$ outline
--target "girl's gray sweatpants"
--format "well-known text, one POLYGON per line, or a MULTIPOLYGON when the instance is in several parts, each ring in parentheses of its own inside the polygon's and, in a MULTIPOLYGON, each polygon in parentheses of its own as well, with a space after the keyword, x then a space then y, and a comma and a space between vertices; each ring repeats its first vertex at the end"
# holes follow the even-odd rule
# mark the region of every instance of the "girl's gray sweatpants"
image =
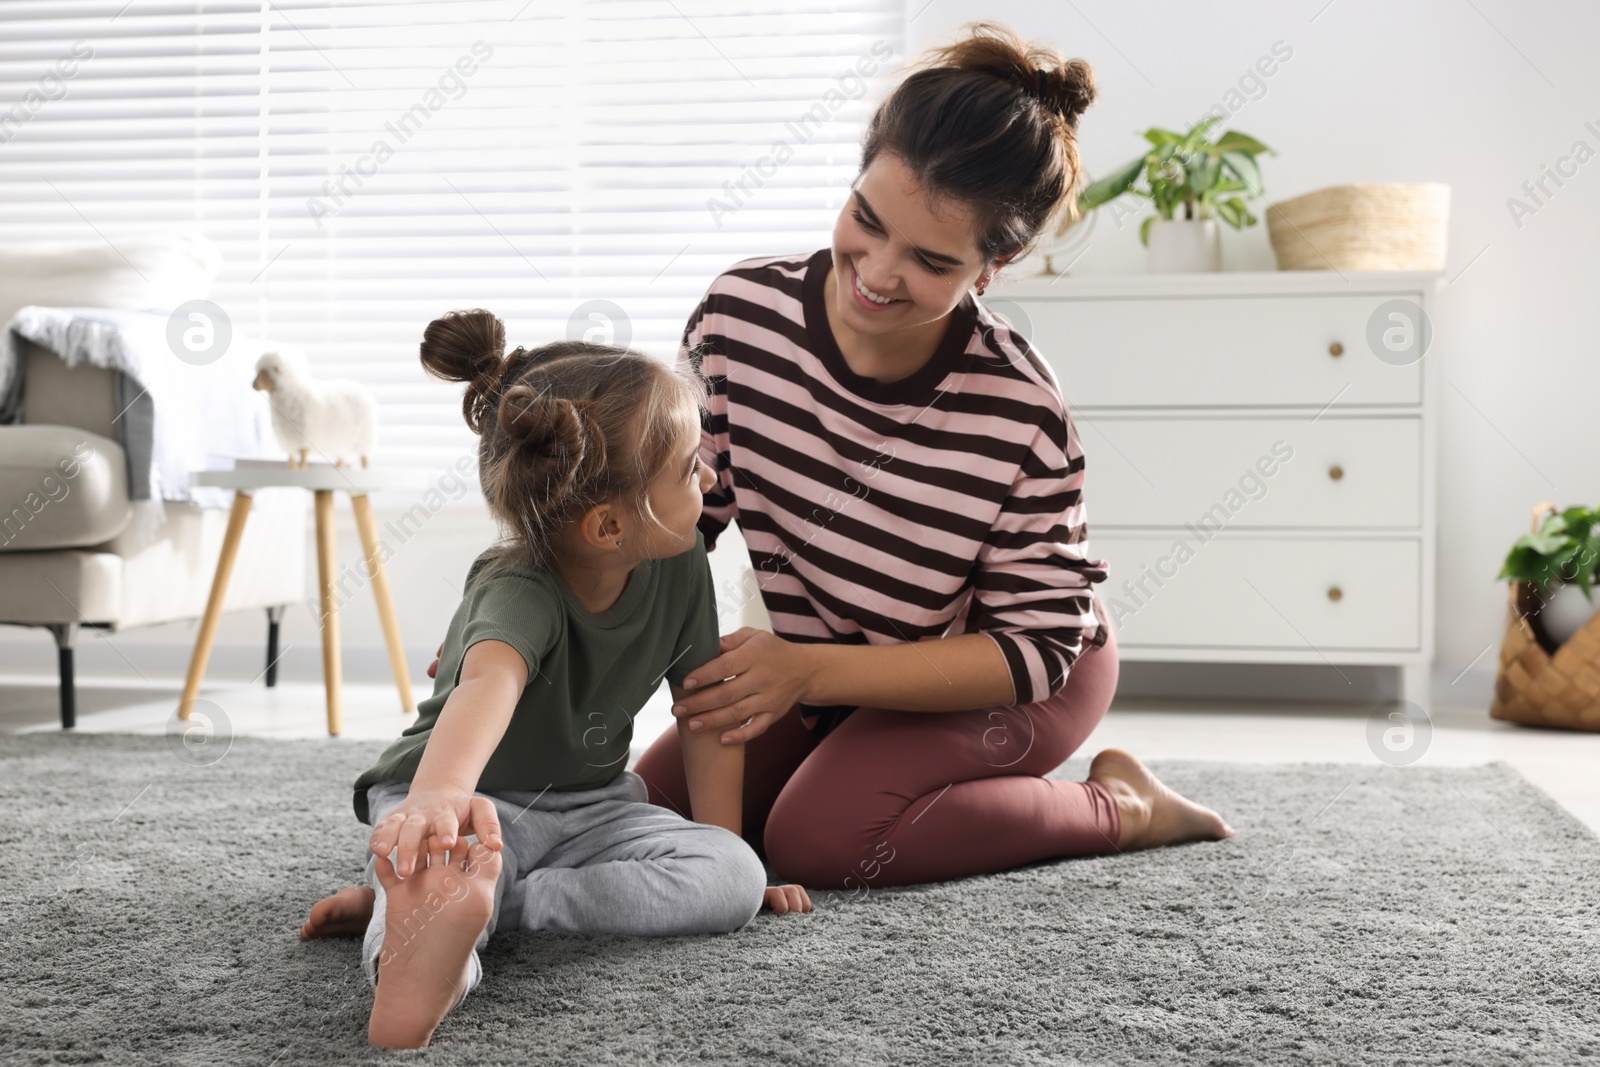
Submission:
MULTIPOLYGON (((479 952, 496 929, 663 936, 736 932, 761 909, 767 878, 761 859, 741 837, 722 827, 690 822, 669 809, 648 803, 644 781, 629 770, 601 788, 575 791, 487 792, 498 813, 503 844, 494 911, 470 958, 470 979, 463 996, 482 980, 479 952)), ((387 937, 410 938, 429 920, 426 908, 420 908, 393 934, 386 930, 386 895, 374 872, 375 858, 369 854, 365 877, 377 894, 363 946, 363 965, 369 981, 376 985, 378 960, 387 937)), ((410 782, 383 780, 368 789, 369 814, 374 826, 407 795, 410 782)))

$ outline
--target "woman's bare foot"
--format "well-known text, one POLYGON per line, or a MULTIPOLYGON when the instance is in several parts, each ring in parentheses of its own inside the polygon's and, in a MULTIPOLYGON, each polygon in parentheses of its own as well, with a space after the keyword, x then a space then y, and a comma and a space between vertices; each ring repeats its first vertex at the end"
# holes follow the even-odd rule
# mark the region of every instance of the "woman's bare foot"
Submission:
POLYGON ((323 899, 312 906, 307 920, 300 929, 300 938, 305 940, 364 933, 371 920, 376 892, 368 886, 357 885, 347 887, 323 899))
POLYGON ((374 870, 386 894, 384 944, 378 961, 378 978, 369 1025, 368 1044, 386 1048, 418 1048, 427 1046, 436 1027, 466 994, 472 950, 491 917, 501 865, 500 853, 474 842, 468 855, 445 864, 437 853, 405 880, 396 875, 388 857, 377 857, 374 870))
POLYGON ((1220 815, 1181 796, 1159 781, 1137 757, 1119 749, 1106 749, 1092 759, 1088 779, 1102 783, 1111 793, 1121 815, 1118 851, 1130 851, 1195 840, 1219 840, 1233 835, 1234 831, 1220 815))

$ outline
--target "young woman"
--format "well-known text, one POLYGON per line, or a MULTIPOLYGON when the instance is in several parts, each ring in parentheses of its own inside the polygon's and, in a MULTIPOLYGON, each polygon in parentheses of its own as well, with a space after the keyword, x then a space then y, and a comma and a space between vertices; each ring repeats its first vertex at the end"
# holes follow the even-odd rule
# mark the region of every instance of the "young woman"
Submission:
MULTIPOLYGON (((721 640, 721 654, 689 676, 673 711, 687 727, 745 747, 742 833, 782 876, 809 887, 860 890, 1005 870, 1029 862, 1231 836, 1222 817, 1173 793, 1127 752, 1100 752, 1084 782, 1043 779, 1079 746, 1105 714, 1119 676, 1115 637, 1092 585, 1106 578, 1105 563, 1087 555, 1084 452, 1050 367, 1030 343, 973 298, 1072 203, 1079 177, 1075 124, 1096 93, 1088 65, 1022 41, 1000 25, 974 23, 955 44, 932 51, 878 108, 864 136, 861 169, 825 250, 741 261, 715 279, 685 329, 685 356, 714 383, 701 449, 718 476, 698 524, 709 548, 733 520, 745 535, 774 633, 744 629, 721 640)), ((689 812, 679 729, 664 733, 635 766, 654 803, 689 812)))

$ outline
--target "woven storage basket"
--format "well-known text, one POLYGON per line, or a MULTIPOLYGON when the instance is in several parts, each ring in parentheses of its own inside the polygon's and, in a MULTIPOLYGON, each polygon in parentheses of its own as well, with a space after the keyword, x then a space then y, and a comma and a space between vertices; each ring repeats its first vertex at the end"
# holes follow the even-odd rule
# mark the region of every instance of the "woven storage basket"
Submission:
POLYGON ((1445 266, 1450 186, 1439 183, 1408 184, 1351 184, 1324 188, 1269 206, 1266 215, 1270 239, 1279 270, 1440 270, 1445 266))
MULTIPOLYGON (((1600 613, 1593 616, 1551 655, 1542 647, 1527 618, 1541 605, 1532 583, 1512 582, 1507 613, 1507 624, 1500 650, 1493 698, 1489 713, 1492 718, 1532 725, 1600 731, 1600 613)), ((1542 503, 1533 510, 1533 531, 1537 531, 1546 514, 1557 511, 1550 503, 1542 503)))

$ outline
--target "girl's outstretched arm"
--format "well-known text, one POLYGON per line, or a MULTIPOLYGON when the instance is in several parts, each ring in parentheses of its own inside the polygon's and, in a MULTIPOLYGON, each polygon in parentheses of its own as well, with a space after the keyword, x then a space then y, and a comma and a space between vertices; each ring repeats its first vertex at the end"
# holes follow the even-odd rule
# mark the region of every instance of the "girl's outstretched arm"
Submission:
POLYGON ((455 848, 457 833, 474 833, 488 847, 499 850, 501 843, 498 821, 492 802, 474 796, 481 773, 504 734, 527 680, 527 667, 522 655, 506 642, 490 639, 474 642, 464 656, 460 680, 450 694, 435 723, 406 798, 375 826, 369 841, 372 852, 383 857, 398 846, 395 869, 401 877, 409 877, 431 839, 444 850, 455 848))

